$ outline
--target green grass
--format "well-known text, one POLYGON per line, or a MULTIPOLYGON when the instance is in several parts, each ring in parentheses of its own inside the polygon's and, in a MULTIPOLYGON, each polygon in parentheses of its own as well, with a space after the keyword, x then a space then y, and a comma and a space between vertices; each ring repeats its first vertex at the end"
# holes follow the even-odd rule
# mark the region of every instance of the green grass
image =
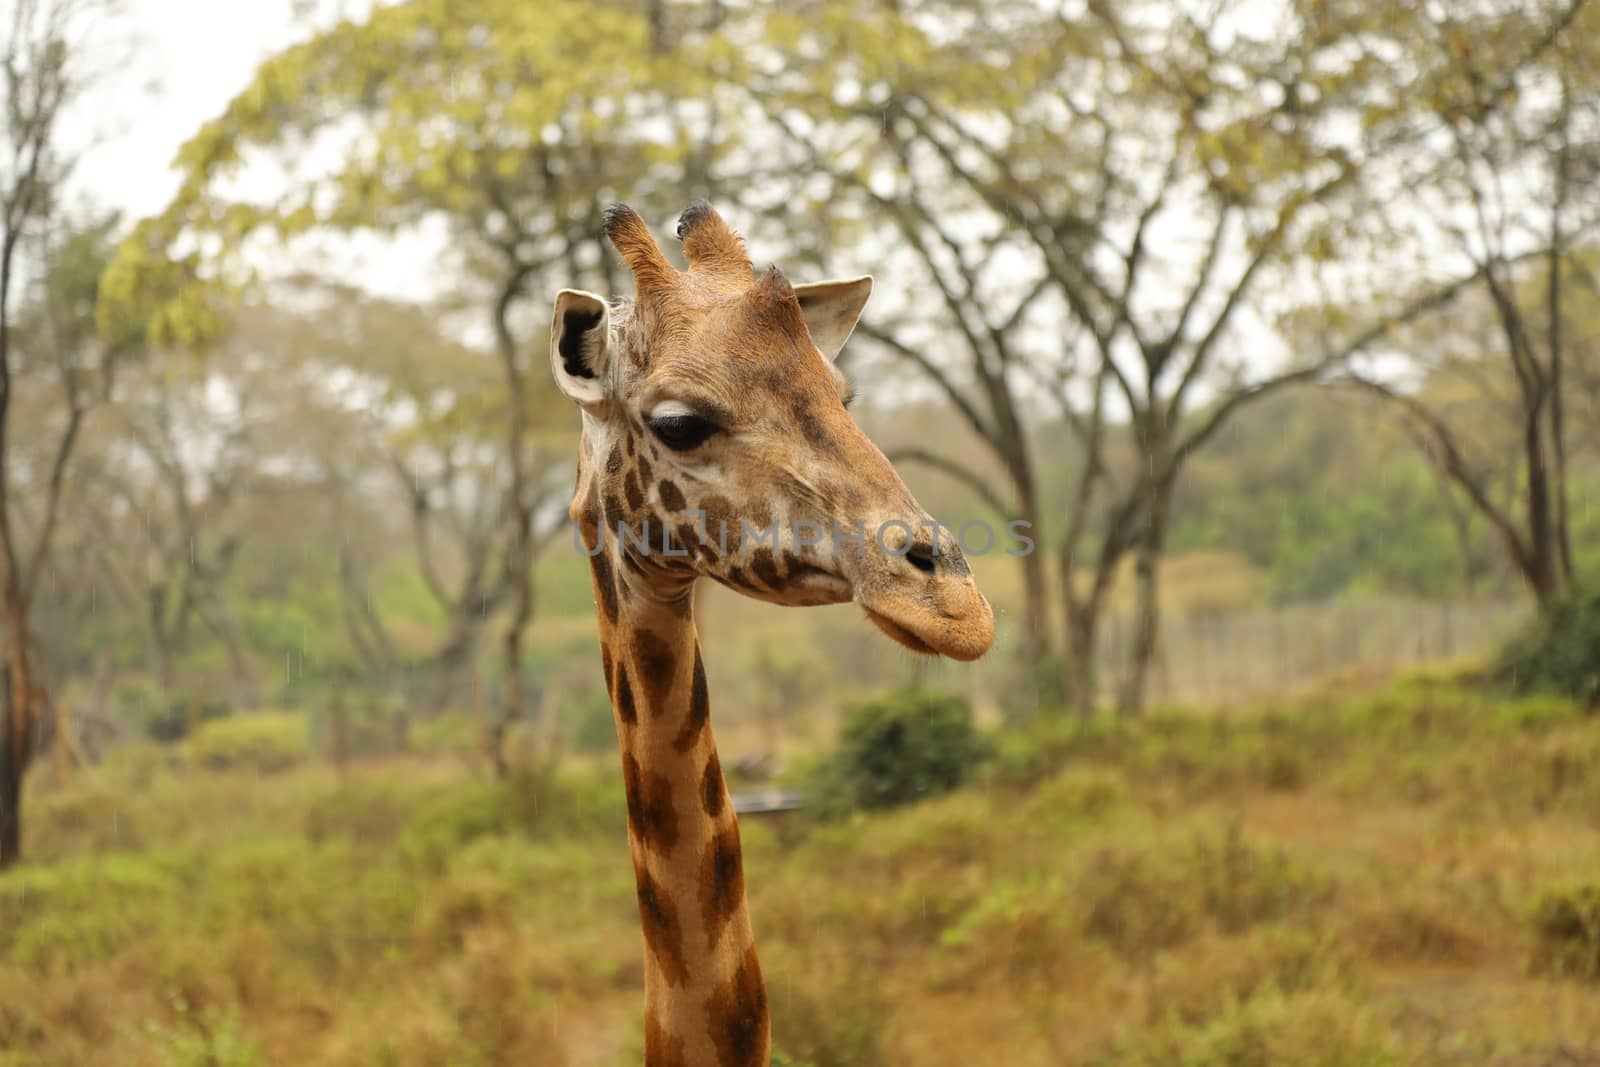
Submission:
MULTIPOLYGON (((1418 676, 1389 688, 1222 716, 1160 713, 1132 724, 1047 722, 1003 737, 968 787, 895 812, 745 826, 747 874, 780 1045, 789 1064, 1321 1065, 1586 1063, 1599 1047, 1600 720, 1548 698, 1507 701, 1447 678, 1418 676)), ((219 771, 184 756, 139 748, 64 787, 33 783, 28 863, 0 879, 0 1066, 431 1067, 637 1063, 641 962, 620 791, 608 760, 499 785, 442 756, 357 765, 344 779, 318 765, 219 771)))

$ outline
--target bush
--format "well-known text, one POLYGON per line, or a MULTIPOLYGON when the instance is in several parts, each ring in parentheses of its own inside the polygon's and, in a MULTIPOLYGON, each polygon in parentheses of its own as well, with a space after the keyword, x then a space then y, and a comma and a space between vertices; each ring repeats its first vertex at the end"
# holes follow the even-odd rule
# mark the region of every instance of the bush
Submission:
POLYGON ((1221 1067, 1274 1067, 1283 1063, 1303 1067, 1386 1067, 1403 1061, 1382 1024, 1367 1007, 1341 994, 1315 990, 1286 994, 1271 990, 1235 1005, 1221 1015, 1198 1026, 1186 1026, 1174 1021, 1151 1029, 1118 1047, 1113 1054, 1095 1060, 1096 1067, 1221 1067))
POLYGON ((310 754, 310 732, 305 718, 298 713, 270 712, 214 720, 204 723, 185 743, 187 753, 207 769, 269 773, 288 769, 306 761, 310 754))
POLYGON ((1589 882, 1546 890, 1533 904, 1531 919, 1534 939, 1533 960, 1534 969, 1542 973, 1588 980, 1600 980, 1600 883, 1589 882))
POLYGON ((608 754, 616 752, 617 740, 610 700, 603 689, 581 691, 559 705, 559 718, 563 732, 569 739, 573 750, 580 753, 597 753, 608 754))
POLYGON ((1531 625, 1502 650, 1494 674, 1518 693, 1541 692, 1561 693, 1591 708, 1600 703, 1600 591, 1583 591, 1570 593, 1546 605, 1531 625))
POLYGON ((839 748, 819 769, 815 787, 823 810, 894 808, 958 788, 988 754, 988 746, 974 727, 971 706, 959 696, 934 693, 918 686, 894 691, 852 710, 845 723, 839 748))
POLYGON ((487 741, 482 723, 467 714, 446 712, 416 723, 409 732, 409 746, 416 752, 429 754, 455 756, 471 762, 485 757, 487 741))
POLYGON ((140 736, 157 742, 171 742, 181 740, 189 733, 191 724, 196 718, 203 723, 225 718, 230 712, 228 705, 215 701, 201 701, 191 707, 191 698, 180 694, 164 694, 152 683, 129 683, 117 688, 114 699, 122 718, 133 724, 140 736))
POLYGON ((179 1018, 179 1025, 167 1026, 153 1021, 147 1024, 147 1034, 156 1050, 160 1067, 255 1067, 264 1062, 261 1042, 241 1022, 236 1011, 214 1012, 207 1019, 181 1001, 173 1006, 179 1018))
POLYGON ((774 1044, 782 1053, 774 1056, 773 1067, 789 1064, 799 1067, 851 1067, 884 1062, 884 1039, 890 1007, 881 972, 851 955, 823 959, 819 946, 812 946, 807 952, 793 955, 775 948, 764 969, 770 997, 774 1044))

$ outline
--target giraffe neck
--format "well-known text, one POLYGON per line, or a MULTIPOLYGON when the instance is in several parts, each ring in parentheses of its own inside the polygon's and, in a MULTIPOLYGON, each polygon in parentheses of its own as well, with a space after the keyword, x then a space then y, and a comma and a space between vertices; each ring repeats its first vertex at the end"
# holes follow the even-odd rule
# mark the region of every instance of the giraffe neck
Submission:
POLYGON ((745 898, 739 832, 718 759, 709 716, 708 693, 692 611, 692 582, 663 594, 653 589, 609 546, 591 559, 599 620, 601 652, 616 722, 627 801, 629 834, 645 948, 645 1067, 766 1067, 771 1057, 767 1001, 745 898))

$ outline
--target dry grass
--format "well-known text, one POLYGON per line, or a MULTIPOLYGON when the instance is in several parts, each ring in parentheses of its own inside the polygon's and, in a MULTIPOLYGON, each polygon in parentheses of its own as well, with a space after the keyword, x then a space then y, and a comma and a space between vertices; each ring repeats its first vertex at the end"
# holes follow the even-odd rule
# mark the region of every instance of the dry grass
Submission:
MULTIPOLYGON (((1378 693, 1341 694, 1283 712, 1155 717, 1132 726, 1049 726, 1007 741, 978 786, 899 812, 826 824, 747 825, 748 876, 780 1043, 792 1064, 1188 1065, 1600 1064, 1600 996, 1591 923, 1600 859, 1600 723, 1562 705, 1505 702, 1437 679, 1418 679, 1378 693)), ((456 767, 399 760, 340 779, 316 767, 252 777, 194 771, 142 757, 31 799, 33 860, 0 882, 0 1065, 133 1067, 614 1065, 638 1061, 640 961, 620 798, 604 761, 561 777, 493 785, 456 767)))

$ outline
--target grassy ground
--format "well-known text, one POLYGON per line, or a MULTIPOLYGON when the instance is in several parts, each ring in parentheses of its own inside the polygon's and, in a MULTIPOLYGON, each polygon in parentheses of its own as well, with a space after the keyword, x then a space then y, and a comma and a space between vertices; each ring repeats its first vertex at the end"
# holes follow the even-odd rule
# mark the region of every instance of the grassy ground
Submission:
MULTIPOLYGON (((835 823, 746 824, 748 878, 780 1045, 795 1064, 1185 1065, 1600 1064, 1600 721, 1551 701, 1506 702, 1448 682, 1416 679, 1376 693, 1325 696, 1291 709, 1154 715, 1132 726, 1048 726, 1006 736, 976 786, 896 812, 835 823)), ((344 780, 319 767, 251 777, 174 769, 152 750, 130 750, 96 777, 31 796, 30 862, 0 880, 0 1065, 129 1067, 602 1065, 638 1063, 639 945, 619 792, 609 762, 499 786, 420 759, 359 768, 344 780)))

